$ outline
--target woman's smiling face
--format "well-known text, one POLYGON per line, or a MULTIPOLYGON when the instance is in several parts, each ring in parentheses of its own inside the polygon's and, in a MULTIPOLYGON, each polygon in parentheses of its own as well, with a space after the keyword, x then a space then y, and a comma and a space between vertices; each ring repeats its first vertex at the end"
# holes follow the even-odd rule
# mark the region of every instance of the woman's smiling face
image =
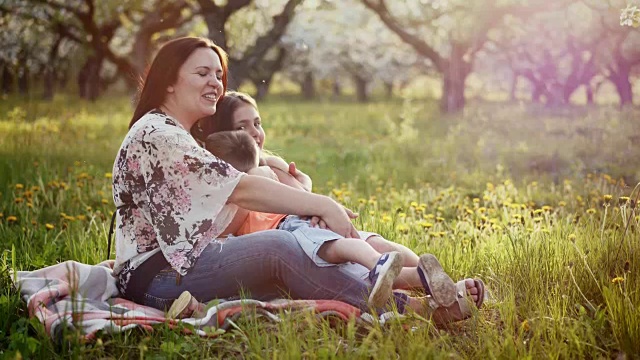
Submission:
POLYGON ((193 52, 180 68, 176 83, 168 88, 169 96, 174 104, 178 105, 180 114, 174 114, 180 117, 185 121, 192 124, 200 118, 214 114, 216 110, 216 105, 223 91, 223 86, 222 81, 223 71, 220 59, 213 49, 207 48, 199 48, 193 52))
POLYGON ((265 133, 262 127, 260 115, 256 108, 249 104, 244 104, 236 109, 233 114, 233 126, 234 130, 241 130, 245 131, 251 135, 257 143, 260 149, 262 150, 265 142, 265 133))

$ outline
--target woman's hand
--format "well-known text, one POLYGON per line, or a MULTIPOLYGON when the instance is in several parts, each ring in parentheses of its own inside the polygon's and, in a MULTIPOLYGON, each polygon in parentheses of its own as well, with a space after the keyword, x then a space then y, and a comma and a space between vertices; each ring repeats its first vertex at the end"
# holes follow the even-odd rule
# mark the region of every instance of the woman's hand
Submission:
POLYGON ((328 197, 323 197, 326 199, 328 207, 321 209, 321 215, 318 222, 323 223, 324 227, 322 227, 348 238, 359 238, 359 233, 351 222, 351 218, 356 215, 350 210, 344 207, 328 197))
MULTIPOLYGON (((316 216, 312 216, 310 219, 310 226, 312 227, 316 227, 316 226, 323 229, 327 229, 327 225, 325 221, 323 221, 320 217, 316 216)), ((357 213, 355 213, 351 210, 345 207, 344 208, 345 210, 350 219, 355 219, 360 215, 357 213)))
POLYGON ((311 192, 312 188, 312 181, 310 177, 306 174, 299 170, 297 168, 294 162, 291 162, 288 166, 288 170, 291 175, 301 184, 306 191, 311 192))

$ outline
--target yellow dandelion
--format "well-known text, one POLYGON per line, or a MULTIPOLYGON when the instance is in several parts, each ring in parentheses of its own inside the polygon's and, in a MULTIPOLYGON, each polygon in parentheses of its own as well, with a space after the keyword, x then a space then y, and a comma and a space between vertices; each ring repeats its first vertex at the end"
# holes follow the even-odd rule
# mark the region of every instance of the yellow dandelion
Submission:
POLYGON ((75 217, 71 216, 64 216, 64 218, 63 216, 64 220, 70 221, 74 221, 75 219, 75 217))
POLYGON ((425 219, 434 219, 435 217, 435 215, 430 213, 431 214, 424 214, 423 217, 425 219))
POLYGON ((367 199, 361 198, 359 198, 358 201, 360 204, 365 204, 367 203, 367 199))
POLYGON ((429 222, 425 221, 421 222, 420 224, 425 230, 427 229, 431 229, 429 228, 433 227, 433 224, 429 222))
POLYGON ((502 230, 502 227, 500 225, 496 224, 492 224, 492 229, 498 231, 502 230))
POLYGON ((436 221, 439 222, 444 222, 445 219, 442 217, 436 217, 436 221))
POLYGON ((418 207, 418 203, 415 201, 413 201, 410 203, 410 207, 416 208, 418 207))
POLYGON ((375 211, 374 210, 370 210, 369 213, 371 216, 375 215, 375 211))
POLYGON ((32 220, 31 223, 31 224, 35 226, 36 224, 37 226, 37 221, 36 220, 32 220))
POLYGON ((17 222, 18 218, 15 216, 8 216, 6 220, 7 220, 7 222, 11 223, 13 222, 17 222))
POLYGON ((4 215, 1 211, 0 214, 0 219, 4 217, 4 215))
POLYGON ((376 192, 380 193, 381 191, 382 193, 382 187, 377 187, 376 190, 376 192))
POLYGON ((480 199, 478 198, 473 198, 472 202, 475 204, 478 204, 480 201, 480 199))
POLYGON ((566 206, 566 202, 564 201, 560 201, 558 204, 559 207, 564 207, 566 206))
POLYGON ((47 223, 46 222, 45 227, 48 230, 52 230, 56 227, 53 224, 47 223))
POLYGON ((538 223, 544 220, 543 219, 542 217, 534 217, 533 220, 534 222, 538 223))
POLYGON ((397 231, 401 233, 405 234, 409 232, 409 227, 404 224, 399 224, 396 228, 397 231))
POLYGON ((24 185, 20 183, 16 183, 18 184, 15 184, 15 189, 18 190, 22 190, 24 187, 24 185))
POLYGON ((87 206, 86 209, 86 211, 92 211, 92 207, 91 206, 87 206))
POLYGON ((111 179, 113 176, 111 172, 106 172, 104 175, 105 178, 111 179))
POLYGON ((542 208, 542 210, 546 212, 550 212, 553 208, 551 206, 545 205, 542 208))
POLYGON ((104 199, 101 199, 102 204, 109 204, 109 201, 108 200, 103 198, 104 199))
POLYGON ((33 203, 29 202, 25 204, 28 206, 26 207, 33 208, 33 203))
POLYGON ((576 235, 572 233, 572 235, 571 233, 568 237, 569 241, 574 242, 576 241, 576 235))
POLYGON ((487 190, 491 192, 492 191, 494 190, 494 184, 490 183, 492 182, 487 182, 486 185, 487 190))
POLYGON ((398 212, 398 217, 402 219, 406 218, 407 215, 405 214, 407 213, 401 212, 399 214, 398 212))
POLYGON ((32 192, 36 192, 40 191, 40 187, 38 186, 32 186, 31 189, 32 192))
POLYGON ((382 222, 387 223, 385 222, 389 222, 393 219, 388 215, 384 215, 382 219, 382 222))
POLYGON ((470 215, 473 215, 474 213, 474 211, 467 207, 466 209, 465 207, 465 212, 470 215))
POLYGON ((84 215, 76 215, 75 218, 80 221, 82 221, 86 220, 86 216, 84 215))
POLYGON ((20 197, 16 198, 15 198, 14 202, 17 204, 19 204, 25 201, 24 200, 24 199, 20 197))
POLYGON ((624 282, 626 280, 622 277, 616 277, 611 280, 611 282, 614 284, 616 284, 624 282))
POLYGON ((588 213, 586 214, 595 214, 596 212, 597 211, 593 208, 589 208, 586 212, 588 213))
POLYGON ((528 321, 526 318, 521 324, 520 328, 524 331, 528 331, 530 330, 530 326, 528 321))

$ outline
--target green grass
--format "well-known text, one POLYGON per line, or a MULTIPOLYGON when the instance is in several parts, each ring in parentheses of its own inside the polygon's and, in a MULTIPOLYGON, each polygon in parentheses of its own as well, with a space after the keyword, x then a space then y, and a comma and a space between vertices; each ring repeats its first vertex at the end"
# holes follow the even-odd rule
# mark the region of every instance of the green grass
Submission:
POLYGON ((552 111, 521 105, 497 103, 471 103, 462 115, 442 117, 431 100, 399 99, 363 105, 347 102, 300 102, 279 98, 263 104, 261 110, 267 133, 267 146, 312 175, 316 192, 330 195, 359 212, 357 227, 378 232, 419 252, 435 253, 454 278, 480 276, 489 286, 493 299, 471 320, 438 329, 425 319, 411 317, 397 323, 361 328, 350 322, 336 327, 303 314, 286 315, 283 323, 271 324, 249 318, 239 320, 233 329, 213 340, 186 335, 162 325, 152 334, 138 330, 111 336, 100 334, 97 341, 84 343, 71 331, 58 342, 50 341, 39 322, 27 319, 25 306, 11 285, 9 269, 31 270, 70 259, 93 264, 105 260, 108 219, 113 210, 109 173, 132 111, 128 98, 109 98, 93 104, 62 96, 47 104, 8 98, 0 104, 0 353, 9 358, 205 358, 209 357, 232 358, 443 358, 611 358, 623 353, 630 358, 640 354, 640 296, 638 220, 631 203, 626 200, 640 176, 640 128, 638 111, 620 112, 612 108, 576 108, 552 111), (612 195, 606 207, 604 195, 612 195))

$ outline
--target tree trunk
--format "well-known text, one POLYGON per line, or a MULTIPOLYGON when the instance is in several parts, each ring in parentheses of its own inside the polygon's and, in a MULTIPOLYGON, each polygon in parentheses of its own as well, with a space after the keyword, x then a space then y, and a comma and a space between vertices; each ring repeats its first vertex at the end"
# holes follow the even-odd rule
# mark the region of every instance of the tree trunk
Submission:
POLYGON ((14 80, 13 75, 10 70, 8 65, 4 65, 3 67, 2 74, 2 93, 5 94, 9 94, 13 92, 13 84, 14 80))
POLYGON ((594 105, 594 92, 592 86, 589 84, 585 84, 586 95, 587 99, 587 104, 590 105, 594 105))
POLYGON ((610 81, 612 81, 618 93, 620 100, 620 107, 632 105, 633 99, 633 92, 632 85, 630 81, 630 66, 621 66, 619 63, 617 71, 611 71, 609 77, 610 81))
POLYGON ((266 79, 263 80, 255 81, 254 84, 255 85, 257 90, 256 92, 255 99, 258 101, 264 100, 269 92, 270 85, 271 83, 271 79, 266 80, 266 79))
POLYGON ((465 105, 465 83, 467 75, 463 68, 452 65, 443 73, 443 84, 442 97, 440 103, 440 108, 442 112, 449 113, 454 113, 463 109, 465 105))
POLYGON ((342 87, 340 81, 337 79, 335 79, 332 84, 332 94, 334 98, 339 98, 342 94, 342 87))
POLYGON ((55 91, 55 70, 52 66, 48 66, 44 71, 43 82, 43 100, 49 101, 53 99, 55 91))
POLYGON ((315 99, 316 95, 315 83, 312 72, 310 72, 310 71, 306 73, 302 83, 301 84, 301 91, 304 99, 308 100, 312 100, 315 99))
POLYGON ((388 99, 392 98, 393 96, 394 85, 393 82, 387 82, 384 84, 385 88, 385 92, 388 99))
POLYGON ((360 76, 356 75, 353 76, 354 83, 356 90, 357 101, 361 103, 365 103, 369 101, 368 85, 369 83, 367 80, 360 76))
POLYGON ((78 77, 78 84, 80 97, 94 102, 100 94, 101 88, 101 82, 100 73, 103 61, 103 58, 96 56, 90 56, 87 60, 80 71, 78 77))
POLYGON ((28 67, 27 69, 26 65, 19 70, 18 79, 18 90, 20 95, 26 95, 29 93, 29 89, 30 85, 29 80, 30 73, 28 67))

